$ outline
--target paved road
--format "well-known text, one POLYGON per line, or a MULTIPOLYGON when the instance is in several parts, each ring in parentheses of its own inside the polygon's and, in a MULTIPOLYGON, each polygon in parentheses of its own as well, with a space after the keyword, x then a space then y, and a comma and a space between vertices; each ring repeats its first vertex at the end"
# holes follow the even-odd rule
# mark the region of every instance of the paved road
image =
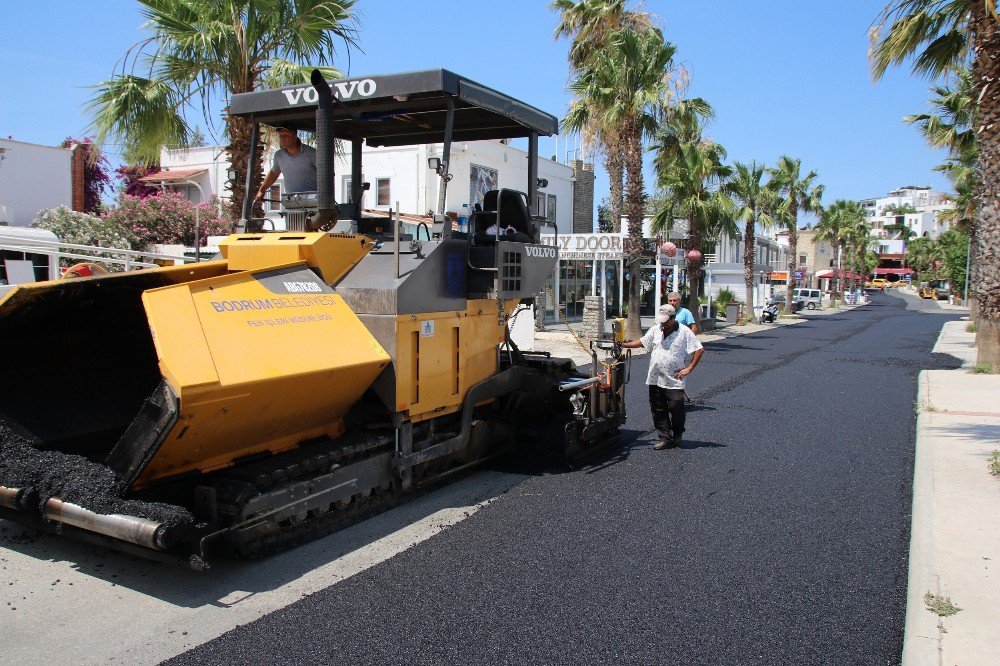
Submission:
POLYGON ((690 385, 699 406, 689 416, 688 436, 680 450, 653 451, 644 393, 644 358, 633 369, 629 442, 618 452, 582 471, 529 477, 478 513, 402 554, 176 658, 176 664, 305 662, 388 663, 859 663, 897 663, 902 644, 913 454, 916 376, 921 368, 955 366, 951 358, 929 354, 942 322, 951 318, 932 304, 879 293, 871 306, 815 318, 801 324, 711 344, 690 385))

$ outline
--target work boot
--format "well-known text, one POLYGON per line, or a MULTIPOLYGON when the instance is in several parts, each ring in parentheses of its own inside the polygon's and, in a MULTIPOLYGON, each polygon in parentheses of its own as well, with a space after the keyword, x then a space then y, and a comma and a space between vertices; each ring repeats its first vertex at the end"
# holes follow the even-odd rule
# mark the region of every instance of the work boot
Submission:
POLYGON ((663 450, 669 448, 673 445, 673 440, 662 440, 653 446, 653 449, 658 451, 663 450))

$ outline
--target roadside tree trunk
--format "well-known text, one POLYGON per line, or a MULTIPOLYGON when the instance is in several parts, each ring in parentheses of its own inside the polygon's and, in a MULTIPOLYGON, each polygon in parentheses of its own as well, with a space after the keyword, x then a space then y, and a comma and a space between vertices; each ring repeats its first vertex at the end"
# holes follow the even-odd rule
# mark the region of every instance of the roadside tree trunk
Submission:
POLYGON ((746 291, 745 299, 747 315, 747 321, 756 321, 754 306, 754 277, 753 272, 755 253, 755 233, 756 215, 753 215, 751 220, 747 221, 745 225, 744 240, 744 276, 746 291))
POLYGON ((978 191, 979 213, 975 221, 975 255, 977 266, 974 284, 979 316, 976 323, 977 363, 990 365, 1000 373, 1000 56, 1000 25, 993 15, 985 9, 984 3, 971 3, 973 20, 975 27, 975 71, 978 79, 975 94, 978 101, 978 120, 976 131, 979 149, 978 171, 978 191))
POLYGON ((642 335, 640 312, 641 269, 643 246, 642 225, 644 210, 642 163, 642 138, 641 129, 635 120, 630 119, 623 128, 621 134, 624 141, 624 163, 626 175, 626 195, 625 206, 628 222, 628 241, 626 250, 629 261, 630 281, 626 334, 631 339, 636 339, 642 335))
POLYGON ((621 233, 621 221, 623 214, 623 180, 624 172, 623 157, 620 145, 613 143, 605 147, 605 156, 604 165, 609 177, 611 205, 612 227, 614 233, 621 233))
MULTIPOLYGON (((695 262, 688 260, 687 272, 689 285, 689 299, 688 308, 694 315, 697 322, 699 320, 700 310, 700 303, 699 296, 702 289, 703 279, 704 256, 702 252, 703 232, 700 228, 696 230, 692 224, 692 229, 689 235, 689 242, 690 246, 687 251, 696 250, 701 254, 701 258, 695 262)), ((712 317, 711 310, 707 316, 712 317)))
POLYGON ((792 300, 794 285, 794 272, 796 267, 797 253, 797 206, 793 203, 790 209, 791 223, 789 230, 789 249, 788 272, 786 279, 785 311, 789 313, 792 313, 792 300))

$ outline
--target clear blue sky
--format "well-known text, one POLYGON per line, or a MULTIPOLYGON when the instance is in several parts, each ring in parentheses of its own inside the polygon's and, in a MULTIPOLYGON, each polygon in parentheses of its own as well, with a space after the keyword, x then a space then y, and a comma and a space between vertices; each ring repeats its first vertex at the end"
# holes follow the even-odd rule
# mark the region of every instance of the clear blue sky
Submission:
MULTIPOLYGON (((714 2, 647 0, 644 9, 658 15, 667 38, 678 47, 676 61, 688 69, 691 79, 690 94, 705 97, 717 111, 708 133, 727 148, 730 160, 774 162, 781 153, 802 158, 804 168, 817 170, 826 188, 825 200, 879 196, 900 185, 927 185, 948 190, 947 182, 931 169, 945 157, 925 146, 915 129, 901 123, 902 116, 925 110, 930 83, 897 69, 873 85, 867 64, 868 31, 884 0, 721 0, 714 2)), ((568 106, 566 43, 552 40, 557 19, 546 1, 358 0, 361 51, 341 52, 338 66, 353 75, 445 67, 503 91, 561 117, 568 106)), ((144 35, 136 4, 131 0, 47 0, 41 3, 10 3, 4 9, 4 32, 0 47, 0 136, 54 146, 67 135, 82 136, 89 122, 83 107, 91 92, 87 86, 107 78, 126 49, 144 35)), ((556 139, 542 139, 541 148, 546 157, 556 152, 556 139)), ((607 192, 606 176, 598 169, 597 200, 607 192)))

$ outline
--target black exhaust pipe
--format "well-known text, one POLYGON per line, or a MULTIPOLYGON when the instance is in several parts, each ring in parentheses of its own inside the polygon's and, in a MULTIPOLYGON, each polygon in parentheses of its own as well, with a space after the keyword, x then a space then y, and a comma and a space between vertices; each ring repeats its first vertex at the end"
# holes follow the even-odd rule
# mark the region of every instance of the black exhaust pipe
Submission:
POLYGON ((311 75, 311 82, 318 94, 316 117, 316 127, 317 211, 307 216, 306 224, 309 231, 317 231, 336 221, 339 210, 334 196, 335 166, 335 144, 333 107, 333 94, 328 84, 318 69, 314 69, 311 75))

